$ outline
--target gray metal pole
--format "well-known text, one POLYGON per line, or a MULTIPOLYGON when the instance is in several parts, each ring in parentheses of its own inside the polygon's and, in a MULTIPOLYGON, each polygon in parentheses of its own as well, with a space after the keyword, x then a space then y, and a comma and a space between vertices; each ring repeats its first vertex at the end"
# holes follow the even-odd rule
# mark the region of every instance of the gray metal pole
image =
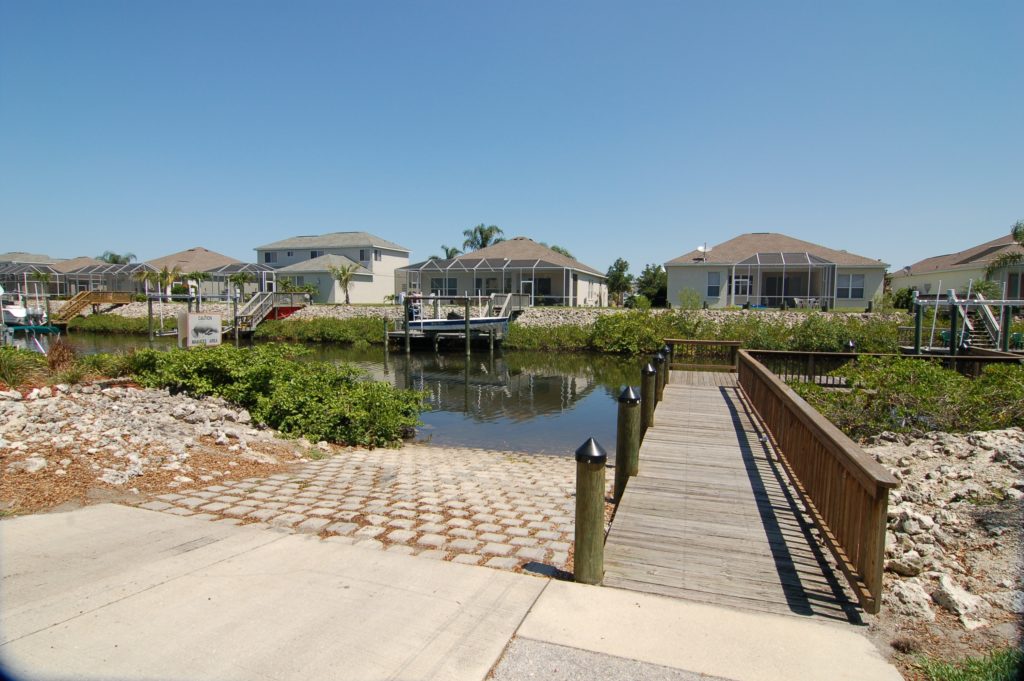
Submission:
POLYGON ((918 292, 914 291, 913 294, 913 354, 921 354, 921 334, 925 319, 925 309, 918 300, 918 292))
POLYGON ((958 330, 958 307, 953 302, 955 295, 955 291, 951 288, 948 292, 950 303, 949 307, 950 311, 950 338, 949 353, 952 358, 957 354, 958 346, 957 332, 958 330))
POLYGON ((466 297, 464 305, 465 317, 465 353, 467 358, 469 358, 471 354, 471 322, 470 317, 471 313, 470 298, 466 297))
POLYGON ((405 352, 408 356, 411 352, 410 325, 410 315, 411 305, 410 298, 406 297, 404 304, 405 308, 404 310, 405 314, 404 320, 405 342, 405 352))
POLYGON ((152 299, 147 296, 148 323, 148 332, 149 340, 152 341, 154 340, 153 313, 152 306, 152 299))

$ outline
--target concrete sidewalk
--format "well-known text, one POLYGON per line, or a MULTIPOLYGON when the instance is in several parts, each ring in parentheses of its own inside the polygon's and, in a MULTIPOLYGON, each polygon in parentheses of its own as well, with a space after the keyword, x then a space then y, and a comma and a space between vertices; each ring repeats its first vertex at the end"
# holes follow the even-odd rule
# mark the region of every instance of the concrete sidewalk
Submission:
POLYGON ((228 679, 484 679, 497 662, 496 680, 597 678, 684 679, 900 679, 856 629, 768 615, 758 615, 612 589, 592 587, 366 549, 305 536, 199 520, 114 505, 100 505, 69 512, 0 520, 0 603, 0 662, 21 678, 228 679))

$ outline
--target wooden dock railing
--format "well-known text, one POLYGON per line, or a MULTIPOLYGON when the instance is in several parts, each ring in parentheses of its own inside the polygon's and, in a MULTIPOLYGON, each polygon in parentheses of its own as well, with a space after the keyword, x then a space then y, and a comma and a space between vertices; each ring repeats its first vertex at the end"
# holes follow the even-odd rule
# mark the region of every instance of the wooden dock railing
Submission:
POLYGON ((670 339, 663 341, 670 349, 669 361, 671 370, 700 371, 728 371, 735 372, 737 365, 737 354, 741 345, 741 341, 718 340, 670 339))
POLYGON ((743 392, 769 432, 790 478, 822 533, 831 552, 849 581, 860 604, 869 613, 878 613, 881 603, 881 596, 888 492, 899 483, 888 471, 865 453, 860 447, 802 399, 770 370, 744 349, 738 352, 738 379, 743 392))

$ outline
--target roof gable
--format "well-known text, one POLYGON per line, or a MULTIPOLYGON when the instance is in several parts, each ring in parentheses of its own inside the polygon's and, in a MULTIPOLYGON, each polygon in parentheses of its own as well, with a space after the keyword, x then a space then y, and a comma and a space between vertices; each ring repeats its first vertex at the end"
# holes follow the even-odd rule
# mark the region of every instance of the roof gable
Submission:
POLYGON ((337 232, 320 235, 302 235, 289 238, 261 246, 255 247, 257 251, 268 250, 345 248, 368 247, 382 248, 410 253, 409 249, 364 231, 347 231, 345 232, 337 232))
POLYGON ((332 267, 338 267, 356 265, 356 274, 372 274, 371 272, 358 263, 344 256, 331 254, 327 254, 281 268, 275 271, 283 274, 293 273, 322 272, 329 272, 332 267))
POLYGON ((714 246, 706 254, 696 249, 667 262, 666 266, 714 264, 736 264, 755 257, 759 254, 772 254, 779 258, 780 263, 785 259, 805 254, 826 263, 849 266, 867 266, 888 267, 884 262, 791 237, 785 234, 769 232, 746 233, 714 246))
POLYGON ((183 273, 212 270, 230 264, 239 263, 240 261, 225 255, 200 247, 195 247, 190 249, 147 261, 147 263, 158 270, 165 268, 171 269, 178 267, 183 273))
POLYGON ((1024 249, 1014 241, 1012 235, 1008 234, 995 239, 955 253, 947 254, 926 258, 900 270, 893 276, 903 276, 925 274, 932 272, 957 269, 986 268, 988 264, 1001 255, 1008 253, 1024 253, 1024 249))
POLYGON ((554 267, 580 270, 602 278, 606 276, 599 271, 574 259, 557 252, 526 237, 520 236, 445 260, 426 261, 409 266, 409 269, 420 269, 431 263, 435 264, 439 270, 470 270, 477 268, 492 270, 499 270, 505 267, 554 267))

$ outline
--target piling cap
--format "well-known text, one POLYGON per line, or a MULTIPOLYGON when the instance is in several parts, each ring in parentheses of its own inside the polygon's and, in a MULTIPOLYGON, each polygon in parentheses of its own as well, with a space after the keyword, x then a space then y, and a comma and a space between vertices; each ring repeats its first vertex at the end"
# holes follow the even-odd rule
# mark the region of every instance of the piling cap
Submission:
POLYGON ((653 365, 649 362, 642 368, 641 372, 643 375, 650 376, 656 374, 657 372, 653 365))
POLYGON ((607 463, 607 453, 595 439, 591 437, 578 448, 575 453, 575 458, 577 462, 603 464, 607 463))
POLYGON ((641 400, 640 396, 632 386, 627 386, 621 393, 618 399, 618 403, 634 404, 638 404, 641 400))
POLYGON ((654 355, 653 360, 654 364, 662 364, 665 360, 665 356, 660 352, 659 352, 654 355))
POLYGON ((670 346, 667 344, 661 348, 661 353, 667 357, 671 354, 671 350, 670 346))

